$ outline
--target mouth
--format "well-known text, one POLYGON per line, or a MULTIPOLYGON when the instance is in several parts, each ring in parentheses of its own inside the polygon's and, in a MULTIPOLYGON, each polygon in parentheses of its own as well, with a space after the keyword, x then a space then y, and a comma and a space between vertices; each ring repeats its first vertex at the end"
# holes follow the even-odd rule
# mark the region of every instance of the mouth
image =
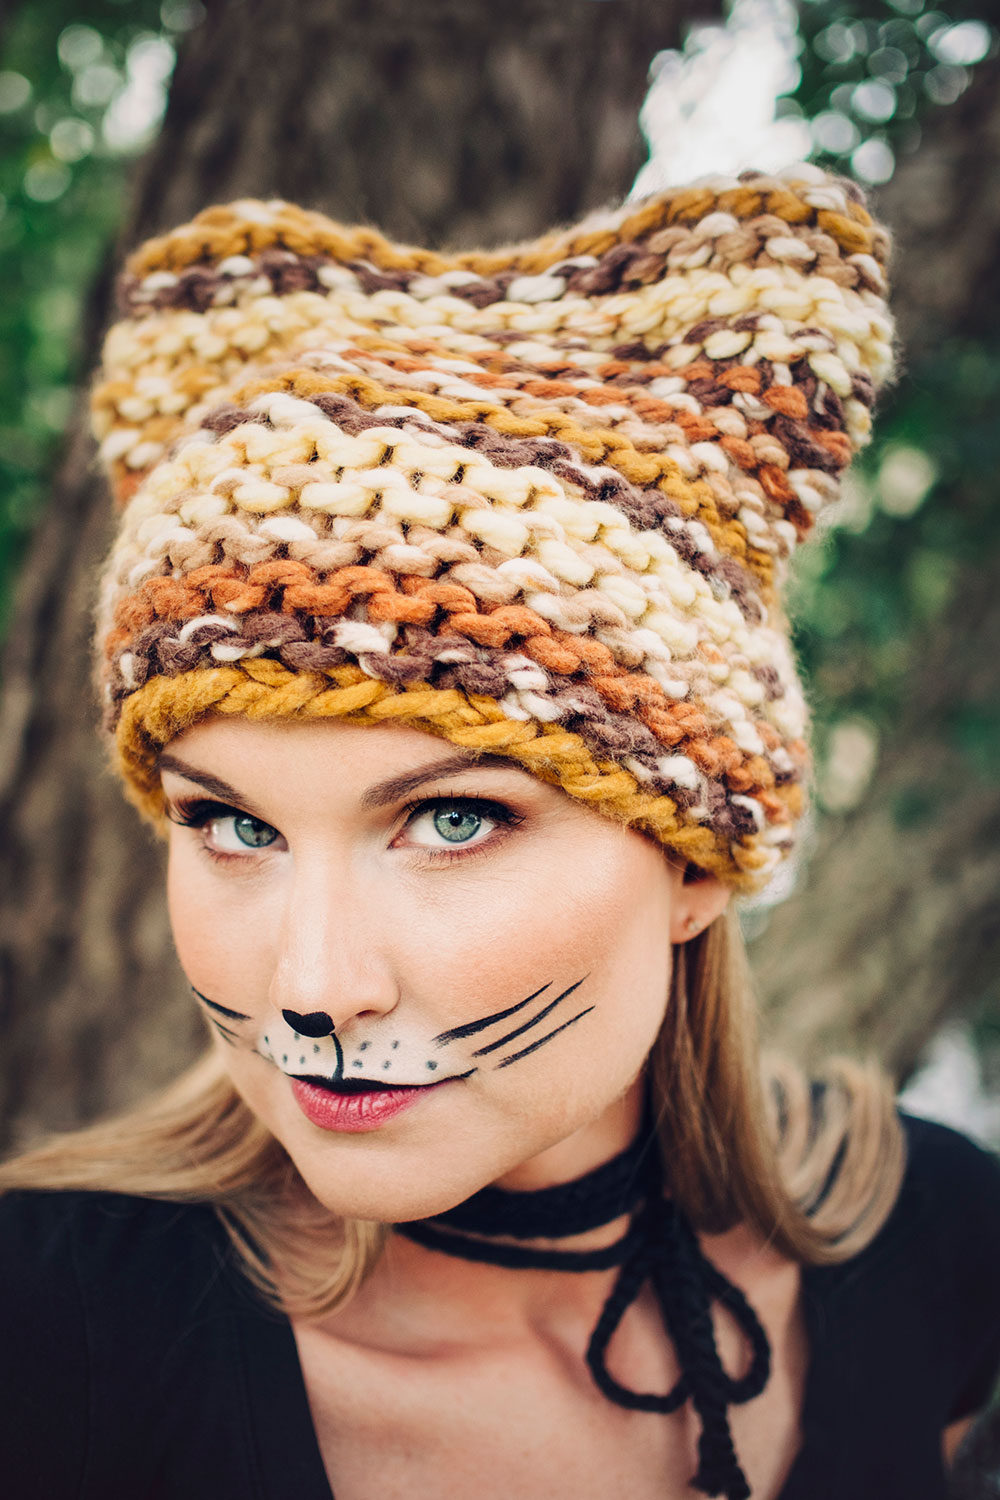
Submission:
POLYGON ((357 1079, 332 1081, 313 1075, 294 1075, 289 1078, 293 1099, 309 1121, 324 1131, 347 1133, 369 1132, 381 1128, 396 1116, 420 1103, 450 1079, 441 1079, 430 1085, 385 1084, 357 1079))
POLYGON ((371 1080, 345 1079, 335 1081, 315 1075, 288 1075, 295 1080, 343 1097, 353 1097, 377 1093, 410 1092, 418 1088, 432 1087, 435 1085, 424 1085, 384 1083, 371 1080))

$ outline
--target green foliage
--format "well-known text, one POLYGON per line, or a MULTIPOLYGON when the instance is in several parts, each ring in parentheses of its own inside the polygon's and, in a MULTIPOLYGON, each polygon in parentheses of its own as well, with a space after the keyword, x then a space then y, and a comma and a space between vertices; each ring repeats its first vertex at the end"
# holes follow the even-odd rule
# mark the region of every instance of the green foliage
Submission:
POLYGON ((121 218, 130 162, 150 140, 159 123, 175 55, 171 38, 197 21, 202 8, 188 0, 22 0, 0 36, 0 280, 6 293, 0 305, 0 624, 8 611, 12 580, 45 492, 81 372, 81 313, 87 293, 121 218))
MULTIPOLYGON (((798 645, 823 717, 857 715, 886 730, 899 715, 915 652, 952 603, 955 582, 963 565, 979 562, 1000 550, 1000 509, 996 502, 996 475, 1000 468, 1000 349, 962 342, 937 349, 933 360, 910 371, 878 418, 878 439, 855 466, 837 524, 814 548, 805 549, 797 569, 791 607, 798 622, 798 645)), ((961 736, 971 744, 975 716, 971 711, 961 736)))
POLYGON ((996 52, 998 35, 975 0, 948 4, 947 11, 926 8, 923 0, 800 0, 799 19, 801 79, 795 93, 782 103, 786 112, 801 113, 810 123, 817 160, 853 175, 864 183, 882 183, 892 176, 896 155, 918 150, 922 139, 922 123, 935 109, 955 102, 972 82, 974 65, 996 52))

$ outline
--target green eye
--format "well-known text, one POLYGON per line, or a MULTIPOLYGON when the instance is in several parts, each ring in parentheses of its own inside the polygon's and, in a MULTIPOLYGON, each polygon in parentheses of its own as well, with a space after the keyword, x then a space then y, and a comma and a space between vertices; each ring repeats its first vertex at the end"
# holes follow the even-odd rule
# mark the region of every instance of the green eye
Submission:
POLYGON ((245 814, 233 816, 233 829, 238 840, 247 847, 254 848, 265 847, 273 842, 277 836, 276 830, 271 826, 245 814))
POLYGON ((432 821, 435 831, 448 842, 457 844, 465 842, 474 837, 481 829, 484 821, 482 817, 469 809, 456 806, 439 808, 433 815, 432 821))

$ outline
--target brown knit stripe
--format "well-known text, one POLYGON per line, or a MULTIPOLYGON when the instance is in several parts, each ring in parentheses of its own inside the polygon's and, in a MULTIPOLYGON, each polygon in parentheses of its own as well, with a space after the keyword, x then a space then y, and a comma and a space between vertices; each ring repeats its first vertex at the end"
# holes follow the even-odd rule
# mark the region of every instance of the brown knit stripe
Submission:
MULTIPOLYGON (((727 273, 733 266, 760 267, 781 264, 768 249, 768 242, 793 240, 800 245, 811 272, 851 289, 884 292, 883 279, 874 275, 870 260, 844 261, 838 242, 811 224, 790 224, 771 214, 744 221, 739 230, 711 241, 712 255, 704 259, 705 239, 680 223, 661 228, 644 241, 618 242, 590 265, 551 266, 548 275, 563 275, 564 293, 553 292, 551 300, 566 294, 594 297, 610 295, 656 281, 675 269, 682 272, 694 255, 700 268, 727 273)), ((329 288, 319 273, 339 263, 327 256, 299 254, 276 246, 252 257, 252 269, 230 274, 218 272, 213 264, 197 263, 185 267, 174 284, 146 289, 137 276, 125 274, 118 284, 119 310, 124 316, 142 316, 153 311, 180 309, 203 312, 234 299, 246 285, 263 277, 278 296, 306 290, 327 296, 329 288)), ((342 263, 356 275, 360 289, 367 295, 383 289, 409 292, 427 273, 415 268, 379 270, 363 261, 342 263)), ((482 309, 504 299, 518 272, 511 270, 445 288, 442 292, 482 309)))
POLYGON ((394 243, 373 229, 349 227, 291 204, 281 204, 264 223, 240 210, 240 204, 215 206, 200 213, 191 222, 141 246, 127 261, 127 273, 140 278, 156 270, 179 271, 198 262, 214 262, 235 255, 253 255, 277 245, 301 256, 320 255, 345 264, 364 258, 381 270, 417 270, 430 276, 461 268, 488 277, 509 269, 522 274, 540 274, 564 259, 581 255, 603 256, 616 245, 642 240, 668 226, 697 223, 712 212, 727 213, 744 222, 767 214, 789 226, 812 225, 833 239, 846 254, 867 254, 884 261, 887 241, 850 190, 844 213, 814 207, 787 182, 756 173, 738 184, 718 190, 706 185, 665 192, 642 201, 605 222, 558 231, 524 245, 506 247, 490 252, 465 252, 449 255, 394 243))
POLYGON ((525 604, 491 604, 457 582, 410 575, 391 575, 381 567, 357 565, 335 570, 323 579, 304 563, 276 558, 249 568, 215 563, 191 570, 182 579, 163 576, 146 579, 136 590, 119 599, 104 647, 108 656, 118 656, 122 649, 136 649, 135 639, 157 619, 183 623, 220 610, 239 617, 264 610, 270 614, 312 617, 338 622, 353 613, 353 606, 363 602, 366 622, 373 624, 413 625, 466 638, 480 645, 522 651, 549 670, 568 675, 583 669, 606 687, 609 701, 622 708, 624 700, 645 705, 656 719, 676 706, 657 682, 630 666, 620 666, 611 648, 589 635, 577 635, 558 628, 525 604))
MULTIPOLYGON (((663 531, 679 556, 714 586, 718 597, 732 597, 747 620, 755 624, 766 616, 766 604, 750 571, 730 556, 710 557, 692 539, 684 524, 685 517, 678 503, 659 490, 640 489, 618 475, 596 480, 573 463, 575 452, 566 444, 550 440, 505 438, 483 423, 434 424, 432 429, 480 453, 500 468, 511 469, 532 465, 550 471, 562 481, 578 486, 589 500, 606 503, 620 510, 637 530, 663 531)), ((348 396, 331 395, 309 398, 339 429, 351 435, 376 427, 414 428, 403 416, 370 416, 348 396)), ((221 406, 208 414, 201 425, 222 435, 251 420, 269 426, 266 416, 235 406, 221 406)))
MULTIPOLYGON (((422 683, 501 699, 512 690, 511 674, 524 668, 524 656, 536 662, 548 686, 531 688, 559 710, 559 720, 583 737, 595 757, 620 761, 629 757, 646 770, 642 786, 657 795, 668 794, 681 808, 706 807, 696 820, 731 839, 755 832, 752 813, 729 801, 732 794, 755 798, 771 824, 788 820, 788 789, 800 782, 802 768, 777 770, 766 755, 747 755, 695 704, 667 700, 658 708, 653 700, 658 685, 642 675, 610 666, 570 671, 544 664, 541 639, 515 642, 513 650, 478 644, 456 633, 406 626, 392 651, 354 653, 324 639, 338 622, 263 611, 248 615, 235 632, 208 618, 186 641, 177 639, 181 620, 157 619, 145 627, 130 645, 128 682, 117 672, 110 681, 111 707, 106 727, 113 728, 122 702, 148 679, 219 666, 211 647, 245 645, 297 672, 321 672, 359 659, 367 675, 400 687, 422 683), (708 779, 697 792, 661 775, 656 764, 666 753, 686 755, 708 779)), ((578 640, 555 631, 547 643, 553 654, 572 651, 578 640)), ((758 730, 778 748, 781 738, 765 723, 758 730)), ((793 747, 801 760, 802 747, 793 747)))

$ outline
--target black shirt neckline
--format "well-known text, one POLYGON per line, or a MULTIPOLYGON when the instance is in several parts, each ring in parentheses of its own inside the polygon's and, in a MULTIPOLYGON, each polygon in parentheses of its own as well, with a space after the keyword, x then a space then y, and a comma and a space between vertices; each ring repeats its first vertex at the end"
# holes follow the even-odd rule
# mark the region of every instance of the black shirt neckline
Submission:
MULTIPOLYGON (((256 1465, 264 1497, 290 1492, 293 1483, 298 1500, 335 1500, 316 1433, 294 1331, 288 1317, 267 1307, 246 1283, 235 1296, 241 1356, 244 1369, 251 1430, 254 1436, 256 1465)), ((830 1386, 836 1381, 830 1367, 829 1340, 823 1336, 832 1312, 829 1294, 835 1288, 837 1267, 802 1267, 802 1279, 808 1358, 800 1420, 801 1444, 785 1482, 774 1500, 824 1500, 837 1492, 831 1486, 829 1430, 820 1415, 831 1410, 830 1386)))
MULTIPOLYGON (((843 1410, 842 1395, 852 1378, 842 1340, 837 1336, 839 1318, 851 1319, 844 1296, 875 1269, 910 1247, 913 1235, 926 1228, 928 1207, 927 1191, 908 1179, 904 1181, 889 1219, 868 1247, 846 1261, 826 1266, 802 1266, 801 1275, 807 1350, 807 1365, 800 1416, 800 1446, 785 1481, 775 1500, 833 1500, 846 1491, 838 1480, 844 1446, 835 1427, 834 1414, 843 1410)), ((335 1500, 319 1446, 294 1333, 288 1317, 266 1306, 237 1270, 241 1288, 236 1295, 242 1354, 257 1462, 265 1496, 287 1493, 288 1480, 295 1479, 299 1500, 335 1500)))

